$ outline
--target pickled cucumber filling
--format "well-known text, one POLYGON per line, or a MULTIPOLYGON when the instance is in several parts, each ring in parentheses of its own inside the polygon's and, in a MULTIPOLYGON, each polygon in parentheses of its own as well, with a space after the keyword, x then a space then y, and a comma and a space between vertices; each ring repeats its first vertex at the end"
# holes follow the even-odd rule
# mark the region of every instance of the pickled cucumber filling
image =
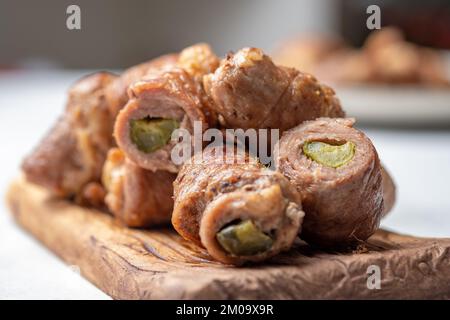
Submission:
POLYGON ((303 147, 303 151, 306 156, 312 160, 318 163, 328 167, 337 168, 342 166, 346 164, 352 160, 355 154, 355 143, 348 141, 341 145, 332 145, 324 142, 316 141, 306 142, 303 147))
POLYGON ((172 119, 153 118, 147 117, 146 118, 137 120, 130 120, 130 134, 131 140, 137 147, 141 151, 147 153, 153 152, 163 147, 170 141, 172 132, 179 127, 179 121, 172 119))
POLYGON ((274 241, 271 237, 267 235, 257 228, 251 220, 246 220, 238 223, 230 225, 224 228, 215 235, 217 240, 224 250, 233 255, 238 256, 249 256, 264 252, 270 249, 274 241))

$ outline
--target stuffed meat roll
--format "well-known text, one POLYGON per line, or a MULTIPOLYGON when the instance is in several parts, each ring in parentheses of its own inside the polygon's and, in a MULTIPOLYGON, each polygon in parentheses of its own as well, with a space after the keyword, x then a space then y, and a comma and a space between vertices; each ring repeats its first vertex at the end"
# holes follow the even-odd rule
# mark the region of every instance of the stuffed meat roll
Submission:
POLYGON ((97 73, 79 80, 70 90, 66 109, 64 114, 32 153, 25 158, 22 167, 26 177, 31 182, 43 186, 59 196, 67 197, 82 194, 82 190, 89 182, 99 182, 103 165, 107 152, 113 144, 112 130, 113 126, 113 120, 108 108, 105 97, 105 89, 117 77, 109 73, 97 73))
POLYGON ((213 258, 221 262, 239 265, 248 261, 260 261, 270 258, 281 251, 289 249, 299 231, 304 214, 302 210, 299 195, 295 189, 283 175, 265 168, 254 159, 243 153, 236 153, 233 159, 224 161, 224 156, 215 148, 206 148, 203 152, 195 155, 190 162, 184 164, 174 184, 175 203, 172 219, 173 226, 181 236, 205 248, 213 258))
POLYGON ((178 141, 171 138, 173 131, 179 128, 192 133, 195 121, 201 124, 202 132, 215 124, 216 119, 214 114, 211 110, 209 100, 204 92, 200 79, 204 73, 212 71, 214 67, 213 61, 215 56, 206 46, 186 48, 180 55, 179 66, 150 76, 129 86, 129 95, 130 99, 126 105, 120 112, 116 120, 114 134, 118 145, 125 153, 127 157, 143 168, 154 171, 163 170, 174 172, 178 172, 179 166, 171 161, 171 150, 178 141), (198 51, 204 53, 199 55, 198 51))
POLYGON ((272 60, 259 49, 253 48, 245 48, 234 54, 229 54, 227 58, 222 61, 220 66, 214 73, 204 77, 205 90, 214 102, 212 106, 219 115, 219 119, 222 125, 227 128, 257 129, 262 128, 279 129, 283 131, 293 127, 306 120, 312 120, 319 117, 343 117, 344 113, 332 89, 318 82, 312 75, 306 74, 291 68, 281 67, 274 64, 272 60))
POLYGON ((352 128, 354 119, 338 119, 323 118, 313 121, 308 121, 286 132, 279 141, 276 157, 277 169, 286 176, 301 194, 303 208, 306 214, 301 238, 312 244, 323 246, 336 246, 352 244, 365 240, 377 230, 384 209, 383 198, 382 172, 377 152, 371 141, 359 130, 352 128))
POLYGON ((105 200, 107 206, 113 215, 120 221, 126 225, 132 227, 147 227, 169 223, 173 207, 173 185, 176 175, 165 171, 159 171, 153 172, 141 168, 126 158, 120 149, 114 148, 109 151, 103 171, 102 181, 107 193, 105 200))

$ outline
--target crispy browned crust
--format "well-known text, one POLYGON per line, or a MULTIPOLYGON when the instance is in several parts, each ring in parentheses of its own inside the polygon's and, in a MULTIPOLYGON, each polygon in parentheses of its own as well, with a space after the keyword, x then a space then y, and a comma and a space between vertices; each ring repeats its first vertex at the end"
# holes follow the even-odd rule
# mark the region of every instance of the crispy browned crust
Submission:
POLYGON ((234 54, 230 54, 222 61, 221 65, 214 73, 204 77, 204 85, 207 93, 215 103, 211 106, 220 116, 221 124, 228 128, 277 128, 283 131, 293 127, 304 121, 322 117, 343 117, 344 113, 332 89, 320 83, 311 75, 303 73, 297 70, 275 65, 270 58, 257 48, 244 48, 234 54))
POLYGON ((26 177, 30 182, 43 186, 58 195, 65 197, 81 193, 83 187, 90 182, 99 181, 103 164, 107 151, 113 144, 112 132, 113 120, 107 106, 105 95, 105 88, 117 77, 111 74, 103 72, 88 76, 78 81, 70 90, 66 109, 64 114, 31 154, 24 159, 22 167, 26 177))
POLYGON ((131 227, 146 227, 165 224, 170 222, 171 215, 173 207, 173 188, 172 184, 177 175, 163 171, 152 172, 141 168, 126 158, 121 150, 114 148, 108 153, 108 157, 103 170, 103 183, 107 191, 105 202, 113 215, 124 224, 131 227))
POLYGON ((282 175, 262 167, 255 159, 249 158, 247 154, 241 153, 234 154, 234 163, 225 163, 222 155, 212 148, 207 148, 204 152, 193 157, 190 163, 183 166, 174 184, 174 192, 175 202, 172 223, 177 232, 185 238, 205 247, 214 258, 224 263, 241 264, 248 261, 260 261, 268 259, 281 251, 289 249, 299 230, 303 216, 299 195, 282 175), (225 252, 218 243, 215 237, 216 233, 231 221, 250 219, 265 231, 273 230, 275 241, 270 251, 253 256, 232 256, 225 252))
POLYGON ((360 131, 353 128, 354 119, 336 119, 322 118, 317 120, 305 122, 301 125, 286 132, 279 142, 276 158, 278 170, 286 176, 301 194, 303 207, 306 214, 303 231, 301 237, 310 243, 325 246, 337 246, 350 244, 365 240, 377 230, 384 209, 381 167, 377 152, 369 139, 360 131), (335 169, 321 165, 307 157, 302 150, 303 144, 308 141, 320 141, 338 143, 353 142, 356 147, 355 156, 350 162, 343 166, 335 169))
POLYGON ((161 70, 175 66, 178 60, 178 54, 167 54, 134 66, 124 71, 106 90, 106 97, 111 114, 115 117, 118 113, 126 104, 129 98, 127 91, 130 85, 146 76, 148 76, 154 73, 159 73, 161 70))

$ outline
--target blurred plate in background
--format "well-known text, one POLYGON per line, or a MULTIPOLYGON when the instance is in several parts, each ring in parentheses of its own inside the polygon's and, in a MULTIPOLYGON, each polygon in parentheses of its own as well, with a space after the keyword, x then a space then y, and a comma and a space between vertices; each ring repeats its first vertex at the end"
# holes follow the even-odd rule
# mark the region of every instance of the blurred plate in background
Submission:
POLYGON ((356 117, 359 123, 378 124, 422 125, 450 125, 450 90, 447 88, 429 88, 421 86, 414 86, 354 85, 356 86, 335 87, 335 90, 348 116, 356 117))
MULTIPOLYGON (((430 126, 434 125, 443 126, 450 126, 450 87, 434 87, 419 85, 360 84, 356 85, 338 85, 334 86, 336 92, 341 101, 348 116, 356 117, 359 123, 393 125, 416 126, 430 126)), ((445 70, 450 80, 450 51, 446 50, 439 51, 444 58, 445 70)))

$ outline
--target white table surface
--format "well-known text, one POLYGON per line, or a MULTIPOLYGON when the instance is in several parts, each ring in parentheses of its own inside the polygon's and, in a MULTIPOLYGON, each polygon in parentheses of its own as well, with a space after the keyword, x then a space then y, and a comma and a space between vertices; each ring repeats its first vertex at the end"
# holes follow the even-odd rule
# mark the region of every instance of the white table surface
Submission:
MULTIPOLYGON (((400 232, 419 236, 442 237, 450 237, 450 131, 441 131, 369 129, 365 131, 375 144, 384 164, 394 177, 398 188, 398 199, 394 210, 382 223, 383 227, 400 232)), ((65 99, 65 93, 70 84, 84 72, 44 72, 0 74, 0 141, 2 150, 0 160, 0 190, 4 196, 9 181, 16 176, 21 159, 39 140, 62 110, 65 99)), ((37 241, 15 225, 2 201, 0 207, 0 299, 108 299, 110 298, 74 271, 75 267, 66 265, 37 241)))

